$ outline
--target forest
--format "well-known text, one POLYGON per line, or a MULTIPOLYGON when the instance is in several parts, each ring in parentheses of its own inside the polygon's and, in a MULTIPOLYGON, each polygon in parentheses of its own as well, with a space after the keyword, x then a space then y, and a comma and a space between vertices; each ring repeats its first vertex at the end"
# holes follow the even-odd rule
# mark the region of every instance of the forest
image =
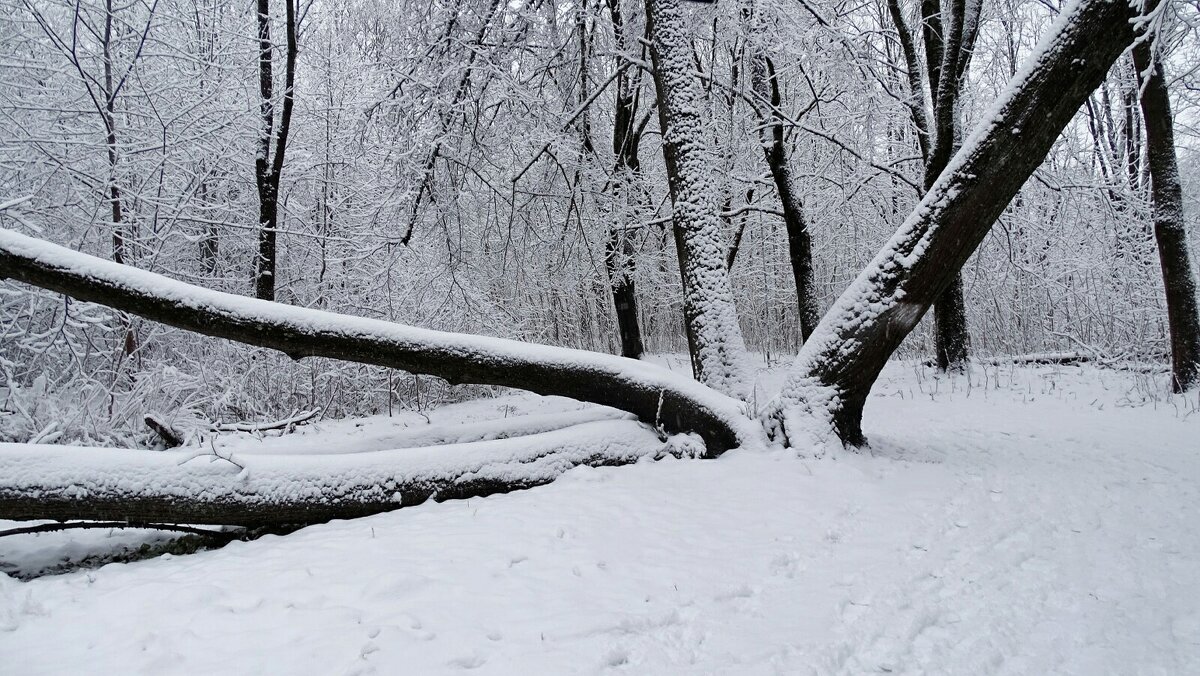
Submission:
MULTIPOLYGON (((353 651, 364 669, 568 673, 625 668, 637 673, 1046 673, 1200 669, 1200 613, 1182 600, 1199 580, 1200 527, 1184 518, 1200 496, 1200 276, 1200 5, 1193 0, 422 0, 124 0, 0 0, 0 606, 0 654, 12 649, 27 674, 78 671, 99 653, 45 650, 66 615, 128 614, 124 643, 100 652, 109 670, 193 673, 362 673, 331 656, 354 639, 346 617, 321 611, 311 662, 283 659, 304 626, 269 631, 277 652, 234 641, 226 664, 202 650, 225 633, 156 641, 153 626, 173 612, 71 597, 65 584, 103 574, 133 599, 151 575, 186 597, 197 576, 236 576, 235 559, 253 561, 259 582, 212 582, 220 597, 261 594, 258 609, 301 592, 267 579, 309 557, 331 577, 316 588, 408 635, 353 651), (542 638, 507 642, 450 615, 438 640, 366 591, 333 592, 351 556, 368 580, 393 556, 416 557, 390 574, 437 581, 408 601, 429 611, 462 602, 463 584, 497 603, 479 612, 542 638), (728 594, 650 611, 650 580, 687 566, 694 590, 729 585, 728 594), (546 616, 557 602, 569 627, 593 607, 636 641, 566 631, 546 644, 546 616), (628 577, 562 588, 596 550, 628 577), (542 567, 496 583, 480 573, 499 550, 542 567), (538 529, 595 538, 566 553, 538 540, 538 529), (840 605, 824 596, 841 568, 862 576, 840 605), (346 545, 365 522, 392 543, 346 545), (1027 634, 1049 622, 1060 641, 1031 649, 1027 634), (873 575, 917 550, 935 562, 873 575), (766 545, 813 532, 804 554, 766 545), (1053 595, 1075 593, 1109 605, 1090 611, 1053 595)), ((258 621, 289 622, 279 607, 258 621)))

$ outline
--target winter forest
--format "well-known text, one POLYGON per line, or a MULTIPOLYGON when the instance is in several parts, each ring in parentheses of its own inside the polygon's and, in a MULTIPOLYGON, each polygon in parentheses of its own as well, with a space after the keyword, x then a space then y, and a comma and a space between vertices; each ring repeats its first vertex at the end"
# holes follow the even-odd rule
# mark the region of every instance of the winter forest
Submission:
POLYGON ((1200 500, 1200 5, 1194 0, 358 0, 0 0, 0 671, 16 673, 713 673, 1184 673, 1200 671, 1200 529, 1192 515, 1200 500))

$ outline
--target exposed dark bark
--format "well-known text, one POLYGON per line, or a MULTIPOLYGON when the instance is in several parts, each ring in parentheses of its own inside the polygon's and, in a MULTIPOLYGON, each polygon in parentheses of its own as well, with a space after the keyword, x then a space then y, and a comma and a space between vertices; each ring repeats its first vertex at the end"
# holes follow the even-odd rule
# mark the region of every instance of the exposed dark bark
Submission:
MULTIPOLYGON (((878 256, 824 316, 813 338, 805 344, 783 393, 765 412, 777 431, 787 434, 788 420, 796 421, 802 411, 818 408, 829 415, 831 423, 844 443, 857 446, 866 442, 861 429, 862 410, 869 391, 889 357, 953 280, 1016 193, 1043 160, 1055 140, 1091 92, 1103 81, 1110 67, 1135 38, 1135 13, 1126 2, 1110 0, 1082 0, 1053 25, 1054 34, 1034 68, 1003 95, 996 117, 981 121, 988 131, 960 150, 923 200, 878 256)), ((1151 12, 1158 3, 1149 2, 1144 9, 1151 12)))
POLYGON ((209 537, 227 541, 242 537, 245 532, 205 529, 195 528, 173 524, 131 522, 127 521, 89 521, 87 522, 55 523, 7 529, 0 531, 0 537, 6 537, 25 534, 34 534, 72 530, 101 529, 138 529, 157 530, 209 537))
MULTIPOLYGON (((625 68, 618 72, 616 86, 615 113, 612 141, 615 165, 612 189, 618 208, 629 206, 635 215, 640 212, 641 201, 636 186, 640 164, 639 150, 641 130, 636 123, 638 114, 641 70, 625 68)), ((621 356, 635 359, 640 358, 644 350, 638 311, 633 262, 634 247, 627 226, 610 226, 605 246, 605 263, 609 275, 621 346, 621 356)), ((620 0, 606 0, 617 47, 622 52, 628 48, 620 0)))
POLYGON ((259 146, 255 164, 255 174, 259 200, 259 217, 258 254, 255 260, 254 280, 255 297, 266 300, 274 300, 276 288, 278 205, 281 174, 284 166, 294 98, 294 73, 298 49, 294 0, 284 0, 286 7, 285 85, 278 132, 274 128, 273 46, 270 35, 270 0, 257 0, 257 19, 259 46, 260 127, 259 146), (272 153, 272 139, 276 142, 272 153))
POLYGON ((741 418, 737 402, 660 368, 619 357, 584 351, 416 329, 392 323, 307 309, 211 291, 142 271, 137 271, 0 228, 0 278, 7 277, 201 334, 279 350, 294 358, 321 356, 442 377, 450 382, 496 385, 524 389, 541 394, 566 396, 628 411, 646 422, 674 432, 693 431, 704 439, 713 456, 741 444, 744 435, 737 427, 741 418))
POLYGON ((182 436, 167 423, 155 415, 151 414, 144 415, 144 422, 163 442, 166 448, 175 448, 181 446, 184 442, 182 436))
POLYGON ((1144 41, 1133 49, 1135 67, 1144 79, 1141 97, 1141 108, 1146 130, 1145 136, 1152 189, 1151 194, 1155 233, 1163 275, 1172 353, 1173 388, 1178 392, 1200 387, 1200 292, 1197 288, 1196 267, 1190 256, 1187 228, 1184 220, 1182 196, 1174 139, 1173 121, 1163 63, 1154 63, 1152 42, 1144 41))
MULTIPOLYGON (((973 49, 979 8, 979 2, 969 3, 965 0, 947 0, 948 15, 944 14, 940 2, 924 0, 921 7, 926 45, 927 68, 933 105, 933 126, 925 163, 925 190, 930 189, 958 148, 960 139, 958 105, 973 49)), ((935 304, 934 331, 936 360, 940 370, 959 369, 964 367, 969 355, 969 336, 961 275, 957 274, 935 304)), ((897 8, 892 12, 899 31, 904 24, 897 8)), ((909 65, 909 80, 920 79, 913 71, 914 60, 909 65)))
POLYGON ((807 340, 819 321, 812 255, 811 235, 805 218, 803 203, 792 175, 786 146, 784 125, 776 111, 780 110, 783 99, 773 63, 757 43, 757 39, 751 39, 750 64, 752 86, 757 96, 771 102, 771 112, 761 135, 764 154, 782 207, 789 248, 789 258, 796 290, 801 342, 807 340))
POLYGON ((906 66, 906 75, 910 91, 906 104, 912 121, 917 131, 917 138, 922 157, 926 163, 929 159, 930 146, 929 122, 924 103, 924 90, 919 62, 913 36, 904 19, 898 0, 888 0, 888 11, 897 31, 906 66))

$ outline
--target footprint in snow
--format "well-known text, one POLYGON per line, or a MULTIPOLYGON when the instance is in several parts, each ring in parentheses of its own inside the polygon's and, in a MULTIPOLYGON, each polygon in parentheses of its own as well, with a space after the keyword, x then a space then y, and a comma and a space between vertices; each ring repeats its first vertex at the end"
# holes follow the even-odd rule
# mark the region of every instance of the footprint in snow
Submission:
POLYGON ((483 665, 486 661, 486 657, 479 654, 473 654, 454 659, 448 662, 448 666, 464 669, 475 669, 483 665))
POLYGON ((604 658, 604 666, 611 668, 616 668, 629 664, 629 654, 628 650, 621 648, 617 648, 608 652, 604 658))

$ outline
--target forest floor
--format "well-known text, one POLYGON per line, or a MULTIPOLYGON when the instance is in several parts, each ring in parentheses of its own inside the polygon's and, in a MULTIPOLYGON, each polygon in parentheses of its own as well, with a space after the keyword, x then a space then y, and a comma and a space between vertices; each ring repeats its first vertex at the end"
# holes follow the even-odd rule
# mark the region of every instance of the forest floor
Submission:
MULTIPOLYGON (((184 556, 171 555, 22 581, 0 574, 0 670, 7 673, 282 674, 864 674, 1171 674, 1200 672, 1200 400, 1165 394, 1165 377, 1082 367, 975 367, 970 376, 936 377, 922 366, 893 364, 877 385, 866 412, 871 451, 804 458, 790 452, 732 452, 715 461, 670 460, 606 469, 578 468, 546 487, 481 499, 424 505, 364 519, 336 522, 184 556)), ((137 545, 152 535, 100 531, 0 538, 0 570, 24 574, 98 549, 137 545)), ((573 406, 562 400, 516 395, 434 411, 433 422, 562 411, 573 406)), ((416 416, 322 423, 295 437, 295 447, 352 443, 357 435, 427 420, 416 416)), ((764 392, 779 382, 780 370, 762 373, 764 392)))

